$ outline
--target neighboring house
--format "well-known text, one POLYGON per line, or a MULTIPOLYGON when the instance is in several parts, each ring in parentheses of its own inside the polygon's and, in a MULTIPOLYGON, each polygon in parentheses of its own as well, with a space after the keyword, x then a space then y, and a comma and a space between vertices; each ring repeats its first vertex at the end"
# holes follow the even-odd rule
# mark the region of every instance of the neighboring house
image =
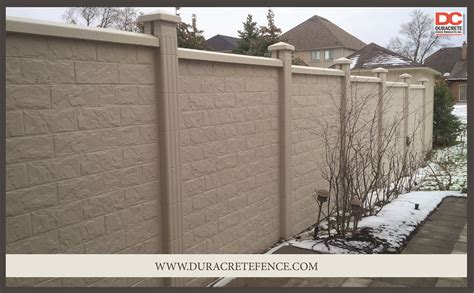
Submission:
POLYGON ((230 53, 236 48, 238 39, 230 36, 227 36, 218 34, 212 37, 206 41, 208 46, 210 50, 218 52, 223 52, 230 53))
POLYGON ((453 47, 443 48, 434 53, 425 60, 424 64, 442 73, 442 78, 446 79, 447 82, 454 100, 457 102, 465 102, 467 97, 467 45, 465 41, 461 47, 453 47))
POLYGON ((422 64, 415 62, 408 58, 374 43, 370 43, 359 50, 353 53, 346 57, 352 61, 350 68, 354 72, 361 70, 368 69, 372 69, 382 67, 386 69, 395 68, 418 67, 425 67, 422 64))
POLYGON ((298 58, 310 66, 321 67, 329 67, 335 59, 347 56, 363 47, 365 43, 342 29, 330 21, 322 17, 316 15, 282 34, 282 41, 295 46, 294 58, 298 58))
MULTIPOLYGON (((434 90, 433 86, 436 79, 441 75, 438 71, 419 63, 413 61, 399 54, 374 43, 370 43, 361 49, 346 57, 352 61, 351 66, 351 75, 374 76, 373 69, 381 67, 388 70, 387 77, 387 81, 400 81, 400 75, 407 73, 412 76, 410 82, 413 84, 419 84, 419 79, 424 78, 428 78, 426 96, 428 101, 433 101, 434 95, 434 90)), ((427 121, 432 121, 434 103, 432 102, 426 105, 428 113, 427 121)), ((425 133, 425 139, 427 142, 432 140, 432 132, 430 130, 425 133)))
MULTIPOLYGON (((373 75, 371 71, 376 68, 381 67, 388 70, 387 79, 390 81, 397 81, 402 73, 410 73, 413 77, 412 83, 417 83, 417 79, 416 72, 424 72, 424 76, 428 73, 433 76, 440 76, 439 72, 390 50, 374 43, 370 43, 359 50, 354 52, 346 57, 352 61, 350 66, 352 75, 373 75)), ((334 68, 336 66, 333 65, 330 67, 334 68)))

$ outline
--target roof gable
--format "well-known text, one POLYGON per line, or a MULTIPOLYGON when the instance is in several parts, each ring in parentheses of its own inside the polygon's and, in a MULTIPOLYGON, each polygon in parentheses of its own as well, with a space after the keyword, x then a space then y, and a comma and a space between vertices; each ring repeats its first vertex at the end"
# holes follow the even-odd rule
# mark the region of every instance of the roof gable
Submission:
POLYGON ((447 79, 450 80, 463 80, 467 79, 467 61, 465 60, 461 60, 457 62, 456 63, 449 75, 447 79))
POLYGON ((357 50, 361 48, 366 44, 328 20, 322 17, 316 15, 296 26, 283 34, 282 35, 282 40, 296 47, 296 50, 308 50, 322 48, 328 48, 343 47, 355 50, 357 50))
POLYGON ((361 49, 357 51, 346 57, 352 61, 351 65, 351 69, 366 69, 382 67, 385 68, 416 67, 423 67, 423 65, 419 63, 415 62, 410 59, 399 54, 374 43, 370 43, 361 49))
POLYGON ((238 39, 230 36, 227 36, 218 34, 206 40, 206 42, 208 46, 212 51, 216 51, 220 52, 225 51, 232 51, 237 45, 237 43, 238 39))
POLYGON ((446 73, 450 73, 452 71, 456 64, 461 58, 462 51, 461 47, 450 47, 446 48, 442 48, 437 51, 431 55, 427 58, 426 58, 424 63, 425 65, 434 69, 442 73, 442 74, 446 73))

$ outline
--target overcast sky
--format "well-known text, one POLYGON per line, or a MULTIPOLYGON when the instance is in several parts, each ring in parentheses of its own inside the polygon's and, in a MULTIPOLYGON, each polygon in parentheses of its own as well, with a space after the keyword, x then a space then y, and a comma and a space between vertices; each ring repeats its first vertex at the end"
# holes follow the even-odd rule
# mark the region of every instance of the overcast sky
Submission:
MULTIPOLYGON (((288 7, 286 8, 274 8, 276 24, 285 32, 314 15, 318 15, 326 18, 366 43, 374 42, 385 47, 392 36, 397 35, 401 24, 410 20, 409 12, 416 8, 334 8, 302 7, 294 8, 288 7)), ((197 15, 198 28, 204 30, 205 37, 209 38, 217 34, 227 35, 237 37, 237 31, 242 28, 242 23, 250 12, 259 25, 265 25, 267 8, 250 7, 246 8, 200 8, 184 7, 180 9, 182 20, 190 23, 192 13, 197 15)), ((53 21, 63 22, 62 16, 66 8, 6 8, 6 15, 53 21)), ((466 8, 418 8, 432 15, 437 11, 460 11, 466 13, 466 8)), ((175 9, 171 7, 139 7, 140 10, 146 13, 159 10, 175 14, 175 9)), ((456 46, 467 40, 466 35, 458 37, 450 37, 448 41, 451 45, 456 46)))

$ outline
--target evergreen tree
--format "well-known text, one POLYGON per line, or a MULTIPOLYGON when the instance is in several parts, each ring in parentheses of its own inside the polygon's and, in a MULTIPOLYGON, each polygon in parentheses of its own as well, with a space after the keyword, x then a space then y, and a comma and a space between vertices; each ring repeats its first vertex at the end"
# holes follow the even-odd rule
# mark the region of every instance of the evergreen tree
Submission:
POLYGON ((281 40, 281 29, 275 25, 275 15, 272 9, 269 7, 267 14, 267 26, 260 26, 260 35, 257 41, 257 56, 267 56, 271 54, 268 51, 268 46, 269 46, 278 42, 281 40))
POLYGON ((237 43, 237 47, 234 49, 234 53, 249 55, 257 55, 258 51, 256 47, 260 34, 259 30, 257 26, 257 22, 254 22, 251 14, 248 14, 247 19, 243 24, 243 31, 239 30, 238 33, 239 39, 237 43))
POLYGON ((246 22, 243 23, 243 31, 238 31, 239 37, 238 44, 234 52, 235 53, 258 56, 269 56, 268 47, 269 46, 280 41, 281 35, 281 29, 275 25, 275 15, 272 9, 269 8, 267 15, 267 25, 263 26, 257 27, 257 23, 253 21, 252 15, 248 14, 246 22))
MULTIPOLYGON (((177 35, 178 47, 202 50, 206 50, 208 49, 206 41, 203 35, 203 30, 199 30, 197 27, 197 18, 194 13, 192 16, 192 25, 182 22, 177 25, 177 35)), ((180 17, 179 11, 180 7, 176 7, 176 15, 180 17)))
POLYGON ((441 80, 436 81, 434 88, 434 101, 433 124, 433 147, 443 147, 450 146, 456 143, 456 140, 461 131, 461 122, 456 116, 452 114, 454 103, 446 81, 439 79, 441 80))

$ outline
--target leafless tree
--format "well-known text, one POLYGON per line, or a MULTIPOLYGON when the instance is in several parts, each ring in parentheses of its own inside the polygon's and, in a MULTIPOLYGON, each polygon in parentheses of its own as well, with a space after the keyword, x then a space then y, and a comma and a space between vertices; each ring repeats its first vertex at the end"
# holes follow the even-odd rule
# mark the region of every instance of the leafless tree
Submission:
POLYGON ((143 25, 137 21, 138 17, 144 14, 141 12, 134 8, 130 7, 126 7, 124 8, 119 10, 117 16, 115 27, 120 30, 135 32, 143 32, 143 25))
POLYGON ((93 26, 101 28, 113 28, 126 31, 137 32, 142 32, 143 28, 141 24, 137 22, 137 18, 142 14, 138 9, 131 7, 120 8, 116 7, 72 7, 67 9, 63 16, 66 22, 74 24, 89 26, 93 26))
POLYGON ((435 33, 433 25, 434 21, 432 16, 420 10, 414 10, 410 13, 411 19, 408 23, 402 23, 399 33, 400 33, 400 36, 393 37, 388 44, 388 48, 416 62, 422 63, 429 53, 433 52, 436 48, 449 45, 443 42, 443 39, 438 36, 435 36, 435 33))
MULTIPOLYGON (((323 177, 329 187, 330 196, 328 202, 326 214, 334 220, 332 225, 339 237, 346 237, 347 232, 351 231, 355 232, 360 218, 365 215, 375 215, 380 211, 381 207, 395 198, 401 193, 410 191, 415 184, 415 172, 422 164, 423 152, 412 143, 415 138, 419 138, 419 131, 423 121, 414 119, 415 126, 403 138, 404 116, 402 112, 396 113, 389 102, 391 97, 388 89, 379 98, 378 87, 374 86, 372 90, 361 91, 352 82, 345 105, 328 90, 328 94, 333 101, 333 111, 320 122, 323 126, 319 134, 323 141, 325 152, 323 156, 324 164, 322 171, 323 177), (353 228, 349 229, 352 222, 353 228)), ((421 110, 412 106, 408 116, 421 110)), ((330 222, 328 230, 332 229, 330 222)))

